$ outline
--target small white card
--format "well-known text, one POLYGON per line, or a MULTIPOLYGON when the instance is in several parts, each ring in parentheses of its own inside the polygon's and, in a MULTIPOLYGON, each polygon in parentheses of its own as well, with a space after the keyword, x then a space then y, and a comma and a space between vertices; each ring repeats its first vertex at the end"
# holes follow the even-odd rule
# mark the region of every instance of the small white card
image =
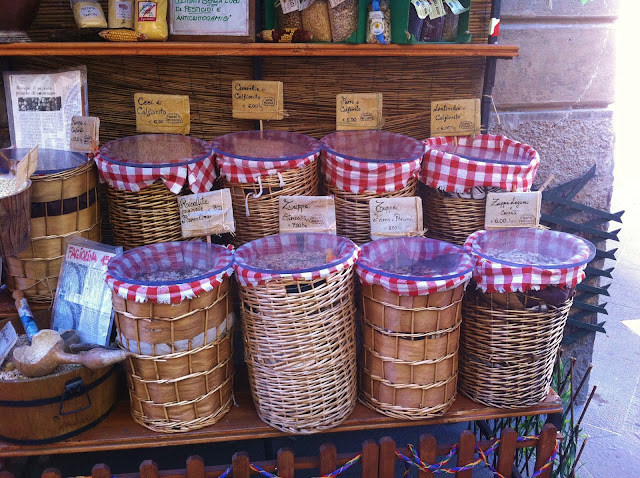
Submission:
POLYGON ((487 196, 485 216, 485 229, 494 229, 518 227, 537 227, 539 224, 541 200, 542 194, 538 191, 533 192, 497 193, 488 193, 487 196))
POLYGON ((18 336, 12 323, 9 320, 0 331, 0 365, 1 365, 17 341, 18 336))
POLYGON ((279 229, 280 233, 300 233, 304 232, 336 234, 335 204, 332 196, 280 196, 279 201, 279 229))
POLYGON ((178 201, 180 212, 182 231, 182 236, 186 238, 215 234, 231 233, 235 233, 235 225, 232 207, 230 190, 226 188, 220 190, 178 197, 178 201))
POLYGON ((417 236, 423 234, 423 219, 422 202, 419 197, 402 197, 398 198, 375 198, 370 200, 370 214, 371 236, 372 240, 388 237, 417 236))

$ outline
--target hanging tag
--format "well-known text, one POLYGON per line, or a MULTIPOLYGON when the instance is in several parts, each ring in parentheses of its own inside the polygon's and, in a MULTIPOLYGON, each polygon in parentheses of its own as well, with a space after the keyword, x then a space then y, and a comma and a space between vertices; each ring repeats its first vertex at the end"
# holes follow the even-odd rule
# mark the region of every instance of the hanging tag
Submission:
POLYGON ((336 130, 377 130, 381 129, 383 125, 382 110, 382 93, 362 93, 360 94, 338 94, 336 97, 336 130))
POLYGON ((419 236, 423 235, 423 221, 422 202, 419 197, 402 197, 382 199, 376 198, 369 200, 370 208, 371 239, 376 240, 386 237, 419 236))
POLYGON ((454 15, 458 15, 462 13, 468 9, 469 8, 466 8, 461 4, 459 0, 444 0, 444 1, 449 7, 454 15))
POLYGON ((329 0, 329 4, 331 8, 335 8, 346 0, 329 0))
POLYGON ((541 199, 542 195, 540 191, 534 192, 520 192, 488 193, 487 196, 485 216, 485 229, 494 229, 518 227, 539 227, 541 199))
POLYGON ((336 234, 336 229, 335 206, 333 197, 329 196, 280 196, 279 201, 279 233, 300 233, 304 232, 336 234))
POLYGON ((136 117, 136 128, 138 133, 165 133, 188 134, 190 130, 190 105, 188 96, 180 95, 171 95, 140 93, 135 93, 134 98, 136 117))
POLYGON ((429 0, 431 5, 429 13, 429 18, 433 20, 441 17, 446 15, 446 11, 444 5, 443 0, 429 0))
POLYGON ((82 116, 73 116, 71 122, 71 127, 70 150, 75 152, 88 153, 93 153, 99 144, 99 129, 100 121, 98 117, 82 116))
POLYGON ((278 81, 240 80, 234 80, 232 84, 232 114, 233 118, 243 119, 270 120, 281 120, 285 116, 283 104, 283 83, 278 81))
POLYGON ((214 234, 235 233, 235 225, 232 207, 230 190, 227 188, 219 190, 177 197, 180 211, 182 234, 184 238, 201 236, 214 234))
POLYGON ((291 12, 299 10, 299 0, 281 0, 279 3, 284 14, 291 13, 291 12))
POLYGON ((20 191, 29 178, 37 169, 38 157, 38 146, 37 146, 30 150, 28 154, 17 163, 16 170, 16 175, 15 190, 16 192, 20 191))
POLYGON ((18 337, 14 327, 10 320, 0 329, 0 365, 1 365, 17 341, 18 337))
POLYGON ((419 19, 426 19, 429 15, 431 7, 430 2, 423 0, 411 0, 411 4, 412 3, 416 11, 417 15, 419 19))
POLYGON ((301 11, 309 7, 315 0, 299 0, 299 10, 301 10, 301 11))
POLYGON ((457 136, 477 134, 481 131, 480 99, 462 99, 457 100, 431 101, 431 136, 457 136))

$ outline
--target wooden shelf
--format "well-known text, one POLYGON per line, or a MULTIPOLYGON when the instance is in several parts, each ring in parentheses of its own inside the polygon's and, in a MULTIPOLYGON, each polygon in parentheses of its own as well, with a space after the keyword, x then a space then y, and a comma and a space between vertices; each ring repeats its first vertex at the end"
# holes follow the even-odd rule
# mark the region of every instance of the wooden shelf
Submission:
POLYGON ((135 56, 139 55, 156 56, 342 56, 347 57, 366 56, 389 57, 486 57, 511 58, 518 56, 519 46, 491 44, 433 44, 395 45, 311 43, 299 44, 241 43, 179 42, 43 42, 0 44, 0 56, 135 56))
MULTIPOLYGON (((237 407, 233 406, 229 413, 217 423, 202 429, 183 433, 167 434, 153 432, 134 422, 129 413, 129 402, 124 400, 118 402, 110 415, 98 426, 73 438, 53 444, 38 446, 21 446, 0 442, 0 457, 8 457, 42 455, 75 453, 198 444, 286 436, 287 434, 273 428, 261 421, 256 413, 250 394, 246 389, 236 393, 237 407)), ((563 409, 561 400, 553 390, 546 399, 536 406, 519 409, 501 409, 489 407, 476 403, 460 395, 446 414, 435 418, 416 420, 400 420, 387 417, 367 408, 359 403, 349 418, 339 426, 325 431, 327 433, 385 429, 389 428, 443 424, 509 417, 561 413, 563 409)))

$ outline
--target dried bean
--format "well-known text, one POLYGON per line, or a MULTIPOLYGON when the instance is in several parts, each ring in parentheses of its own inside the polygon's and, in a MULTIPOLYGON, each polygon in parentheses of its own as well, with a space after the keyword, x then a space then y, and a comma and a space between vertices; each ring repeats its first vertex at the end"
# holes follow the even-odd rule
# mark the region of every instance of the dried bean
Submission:
POLYGON ((384 39, 384 44, 391 44, 391 11, 388 2, 384 0, 379 1, 379 10, 374 10, 371 1, 368 5, 368 15, 366 41, 368 43, 382 43, 382 41, 378 39, 378 35, 382 35, 384 39))
POLYGON ((336 6, 329 9, 329 14, 333 42, 343 42, 353 34, 357 30, 358 24, 358 0, 345 0, 336 6))
POLYGON ((328 0, 315 0, 312 4, 302 11, 302 19, 303 29, 313 35, 313 41, 326 42, 331 42, 332 38, 331 31, 331 27, 329 17, 329 11, 328 0))

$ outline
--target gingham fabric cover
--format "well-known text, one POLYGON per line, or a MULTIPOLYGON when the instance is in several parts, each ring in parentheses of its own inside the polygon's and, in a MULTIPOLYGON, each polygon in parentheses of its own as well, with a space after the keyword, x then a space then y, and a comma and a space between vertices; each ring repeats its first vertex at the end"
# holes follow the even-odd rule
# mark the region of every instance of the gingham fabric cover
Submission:
MULTIPOLYGON (((479 288, 485 292, 491 293, 496 292, 500 293, 507 292, 525 292, 529 290, 541 290, 550 285, 561 287, 574 287, 584 279, 585 275, 584 271, 586 264, 580 266, 555 269, 544 269, 532 266, 518 267, 491 261, 473 252, 472 247, 475 240, 486 231, 480 230, 470 235, 464 244, 464 248, 475 257, 476 265, 473 272, 473 278, 479 288)), ((574 258, 577 260, 588 260, 588 252, 574 258)), ((560 240, 572 241, 570 236, 560 240)), ((522 245, 522 249, 526 250, 526 240, 522 245)))
POLYGON ((238 158, 216 153, 216 160, 222 176, 230 183, 257 183, 259 178, 265 176, 271 176, 280 172, 296 168, 301 168, 306 166, 318 159, 320 152, 318 151, 310 155, 294 159, 279 161, 261 161, 238 158))
POLYGON ((452 193, 460 193, 468 191, 475 186, 498 187, 510 192, 520 192, 529 191, 533 183, 540 160, 538 153, 530 146, 501 136, 484 134, 473 137, 458 137, 458 144, 471 146, 491 150, 504 150, 508 153, 521 157, 528 162, 518 165, 512 165, 495 163, 466 159, 451 153, 439 151, 437 147, 454 142, 454 137, 433 137, 423 141, 427 148, 420 174, 420 180, 428 186, 452 193))
MULTIPOLYGON (((331 267, 309 272, 291 273, 257 272, 244 267, 250 257, 264 253, 264 246, 274 253, 279 253, 298 248, 296 234, 281 234, 266 237, 246 244, 240 247, 236 251, 234 264, 236 279, 241 286, 258 286, 275 279, 286 279, 308 281, 319 279, 353 266, 359 255, 360 248, 351 241, 343 237, 331 236, 338 239, 338 250, 333 251, 337 259, 344 257, 342 262, 331 267)), ((305 235, 305 244, 324 248, 327 242, 324 234, 316 234, 310 233, 305 235)))
MULTIPOLYGON (((111 162, 103 157, 98 153, 95 158, 99 173, 101 179, 115 189, 137 192, 149 186, 158 179, 162 179, 166 187, 175 194, 179 194, 188 178, 189 189, 194 193, 200 193, 210 191, 217 176, 215 171, 213 153, 200 160, 195 160, 189 164, 177 166, 173 165, 160 165, 151 167, 133 166, 135 165, 126 166, 111 162)), ((190 159, 185 158, 185 162, 190 159)))
POLYGON ((407 240, 400 243, 396 240, 383 240, 372 241, 362 246, 359 260, 356 263, 355 270, 363 283, 381 286, 385 289, 401 296, 414 296, 430 294, 448 290, 468 281, 471 277, 474 259, 459 247, 454 245, 429 239, 421 240, 407 240), (460 269, 469 271, 451 279, 439 280, 426 280, 418 281, 406 279, 400 279, 368 270, 361 263, 365 257, 394 257, 398 252, 398 246, 402 247, 402 254, 414 259, 422 257, 433 257, 433 250, 438 250, 438 242, 442 244, 440 253, 459 253, 463 257, 460 264, 460 269))
POLYGON ((161 243, 144 246, 130 250, 116 256, 109 261, 106 279, 108 286, 121 297, 127 300, 139 302, 153 302, 165 304, 177 304, 186 299, 190 299, 212 290, 233 273, 233 254, 222 246, 214 245, 208 245, 202 248, 202 243, 191 241, 174 243, 161 243), (183 255, 189 255, 189 262, 197 267, 198 260, 209 266, 212 255, 217 253, 212 270, 222 270, 218 273, 204 279, 189 282, 177 283, 171 285, 151 286, 139 285, 117 279, 112 275, 115 269, 120 272, 118 276, 134 276, 140 272, 159 271, 168 269, 172 264, 184 262, 183 255))

